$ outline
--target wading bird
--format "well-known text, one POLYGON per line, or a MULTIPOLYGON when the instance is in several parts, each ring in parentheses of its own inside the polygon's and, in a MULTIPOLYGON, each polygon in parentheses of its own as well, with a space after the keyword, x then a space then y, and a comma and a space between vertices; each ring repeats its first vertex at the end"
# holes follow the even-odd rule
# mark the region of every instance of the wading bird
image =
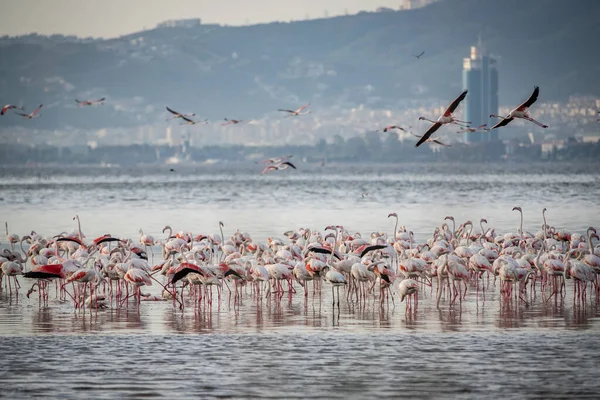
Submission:
POLYGON ((433 123, 433 125, 422 135, 421 139, 417 142, 416 147, 418 147, 422 144, 426 142, 432 134, 436 131, 444 124, 449 124, 451 123, 459 125, 464 124, 470 124, 470 122, 458 120, 453 117, 453 113, 461 102, 464 100, 467 94, 468 90, 464 90, 448 107, 445 111, 443 115, 439 117, 437 121, 430 120, 426 118, 421 116, 418 120, 425 120, 433 123))
POLYGON ((237 124, 241 123, 246 122, 248 121, 240 120, 236 120, 234 119, 230 120, 226 118, 223 119, 227 122, 220 124, 223 126, 233 124, 237 124))
POLYGON ((393 125, 389 125, 391 126, 386 126, 383 130, 383 132, 387 132, 393 129, 397 129, 402 131, 405 132, 407 130, 399 126, 393 125))
POLYGON ((39 112, 43 105, 44 104, 40 104, 40 106, 29 114, 21 113, 16 113, 19 115, 25 118, 26 119, 32 119, 37 118, 40 116, 39 112))
POLYGON ((495 114, 491 114, 490 117, 502 118, 501 120, 490 129, 495 129, 507 125, 516 118, 520 118, 534 123, 539 126, 543 128, 547 128, 548 126, 537 121, 532 118, 529 114, 529 107, 535 103, 538 97, 539 93, 539 87, 535 86, 534 91, 527 100, 516 108, 511 111, 507 116, 503 117, 495 114))
POLYGON ((310 106, 310 103, 307 104, 302 106, 296 110, 282 109, 278 109, 278 111, 286 112, 289 114, 285 116, 285 118, 293 116, 298 116, 305 115, 311 113, 311 111, 309 110, 303 113, 301 112, 305 109, 310 106))
POLYGON ((103 104, 105 100, 104 96, 103 98, 102 98, 95 100, 86 100, 80 101, 82 100, 75 99, 75 102, 80 106, 91 106, 97 104, 103 104))
POLYGON ((486 128, 487 124, 483 124, 477 127, 466 127, 456 132, 459 133, 473 133, 477 132, 490 131, 488 130, 490 129, 486 128))
POLYGON ((167 119, 167 121, 173 119, 188 117, 192 117, 196 115, 195 113, 187 114, 183 114, 173 110, 168 107, 166 107, 167 111, 168 111, 174 115, 174 116, 167 119))
POLYGON ((294 169, 297 169, 293 164, 288 161, 284 161, 276 164, 273 164, 265 166, 265 167, 261 173, 262 174, 264 174, 271 171, 278 170, 284 170, 289 168, 290 167, 294 169))
POLYGON ((5 115, 8 110, 13 109, 23 110, 23 108, 21 107, 16 106, 11 104, 7 104, 1 109, 0 114, 1 115, 5 115))
MULTIPOLYGON (((443 143, 439 141, 439 138, 428 138, 422 143, 426 142, 430 142, 447 147, 451 147, 451 145, 448 145, 443 143)), ((424 135, 421 136, 410 132, 412 135, 420 139, 419 141, 420 143, 424 135)))

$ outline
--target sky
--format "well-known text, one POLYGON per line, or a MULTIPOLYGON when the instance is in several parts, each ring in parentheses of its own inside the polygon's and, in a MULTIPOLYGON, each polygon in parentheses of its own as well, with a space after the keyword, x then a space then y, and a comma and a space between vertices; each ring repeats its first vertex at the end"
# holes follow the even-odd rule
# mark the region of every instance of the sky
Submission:
POLYGON ((21 35, 30 33, 75 35, 82 37, 114 37, 154 27, 157 23, 171 19, 201 18, 204 23, 215 23, 231 25, 240 25, 279 21, 301 20, 307 18, 321 18, 325 16, 343 15, 347 12, 353 14, 362 10, 372 11, 381 6, 397 9, 404 0, 216 0, 30 0, 0 0, 0 35, 21 35))

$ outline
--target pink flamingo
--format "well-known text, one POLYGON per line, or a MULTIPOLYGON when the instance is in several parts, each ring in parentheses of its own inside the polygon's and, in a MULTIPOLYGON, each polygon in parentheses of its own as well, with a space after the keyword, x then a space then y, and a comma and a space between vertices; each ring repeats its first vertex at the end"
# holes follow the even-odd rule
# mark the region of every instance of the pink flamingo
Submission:
POLYGON ((464 90, 448 107, 445 111, 443 115, 439 117, 437 121, 434 121, 421 116, 418 120, 425 120, 433 123, 433 125, 423 134, 421 138, 417 143, 415 147, 418 147, 422 144, 426 142, 433 133, 439 129, 442 125, 447 124, 455 124, 459 125, 464 124, 470 124, 470 122, 458 120, 453 117, 453 113, 461 102, 465 99, 467 94, 468 90, 464 90))
POLYGON ((21 113, 16 113, 19 115, 25 118, 26 119, 32 119, 37 118, 40 116, 39 112, 41 109, 43 105, 44 104, 40 104, 40 106, 29 114, 21 113))
POLYGON ((534 91, 527 100, 516 108, 511 111, 507 116, 503 117, 495 114, 491 114, 490 117, 502 118, 502 119, 489 130, 494 129, 507 125, 516 118, 524 119, 534 123, 539 126, 543 128, 547 128, 548 126, 537 121, 532 118, 529 114, 529 107, 535 103, 538 97, 539 93, 539 87, 535 85, 534 91))
POLYGON ((101 105, 102 104, 104 103, 105 99, 104 97, 96 100, 86 100, 80 101, 82 100, 75 99, 75 101, 80 107, 83 106, 91 106, 97 104, 101 105))
POLYGON ((307 104, 302 106, 296 110, 282 109, 278 109, 278 111, 286 112, 289 114, 285 116, 285 118, 295 116, 307 115, 308 114, 312 112, 310 110, 306 112, 302 113, 303 110, 310 106, 310 103, 307 104))

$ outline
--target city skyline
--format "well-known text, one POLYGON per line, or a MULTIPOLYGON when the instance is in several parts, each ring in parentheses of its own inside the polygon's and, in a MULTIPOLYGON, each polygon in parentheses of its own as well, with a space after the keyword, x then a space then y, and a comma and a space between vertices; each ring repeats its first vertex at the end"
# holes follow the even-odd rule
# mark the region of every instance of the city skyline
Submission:
POLYGON ((347 14, 354 14, 361 11, 374 11, 380 7, 399 9, 406 0, 306 0, 302 2, 286 2, 270 0, 255 0, 251 2, 240 0, 225 0, 218 2, 207 0, 176 0, 170 3, 170 7, 165 7, 164 2, 156 0, 111 0, 101 1, 55 0, 51 2, 39 2, 35 0, 3 3, 3 11, 0 15, 0 35, 16 36, 37 33, 45 35, 59 34, 83 37, 93 37, 112 38, 155 27, 159 23, 169 20, 200 18, 204 23, 228 25, 244 25, 330 17, 347 14))

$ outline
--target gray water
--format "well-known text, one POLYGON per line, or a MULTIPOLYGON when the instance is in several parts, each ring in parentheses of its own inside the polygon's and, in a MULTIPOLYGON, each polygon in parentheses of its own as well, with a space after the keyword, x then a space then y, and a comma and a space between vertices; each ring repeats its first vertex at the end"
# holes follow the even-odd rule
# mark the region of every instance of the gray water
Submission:
MULTIPOLYGON (((71 303, 58 303, 52 290, 48 307, 39 306, 35 293, 29 300, 24 295, 31 283, 20 278, 22 289, 11 297, 3 286, 0 296, 0 397, 15 398, 43 397, 58 398, 198 397, 345 398, 386 397, 531 398, 598 397, 597 362, 600 356, 600 307, 593 295, 583 304, 572 303, 572 284, 568 281, 566 298, 543 302, 538 292, 528 303, 501 303, 497 287, 490 282, 484 298, 471 287, 464 302, 450 306, 445 298, 438 310, 430 288, 422 289, 417 309, 409 309, 397 299, 381 308, 375 299, 362 304, 347 301, 343 293, 340 308, 332 307, 329 285, 306 299, 299 293, 266 299, 245 292, 241 304, 234 304, 225 288, 221 301, 194 309, 192 302, 181 312, 170 302, 142 302, 139 310, 131 303, 127 307, 90 312, 74 311, 71 303)), ((107 233, 117 236, 139 238, 138 228, 161 239, 164 225, 198 234, 218 232, 218 220, 225 222, 225 236, 238 229, 249 232, 258 242, 302 226, 322 230, 326 225, 340 224, 366 235, 375 230, 391 233, 393 226, 387 214, 397 211, 402 225, 415 232, 418 240, 425 240, 448 214, 460 221, 485 219, 500 233, 517 231, 520 216, 510 210, 517 205, 523 207, 526 229, 534 233, 541 227, 541 208, 547 207, 549 224, 581 233, 600 222, 597 206, 600 193, 598 167, 556 164, 459 166, 453 165, 307 165, 297 162, 298 169, 260 176, 260 167, 253 165, 176 166, 173 173, 166 167, 107 168, 35 167, 2 169, 0 177, 0 218, 9 222, 10 231, 22 235, 34 230, 46 236, 77 228, 73 216, 78 213, 88 239, 107 233)), ((156 284, 144 290, 159 294, 160 286, 156 284)))

